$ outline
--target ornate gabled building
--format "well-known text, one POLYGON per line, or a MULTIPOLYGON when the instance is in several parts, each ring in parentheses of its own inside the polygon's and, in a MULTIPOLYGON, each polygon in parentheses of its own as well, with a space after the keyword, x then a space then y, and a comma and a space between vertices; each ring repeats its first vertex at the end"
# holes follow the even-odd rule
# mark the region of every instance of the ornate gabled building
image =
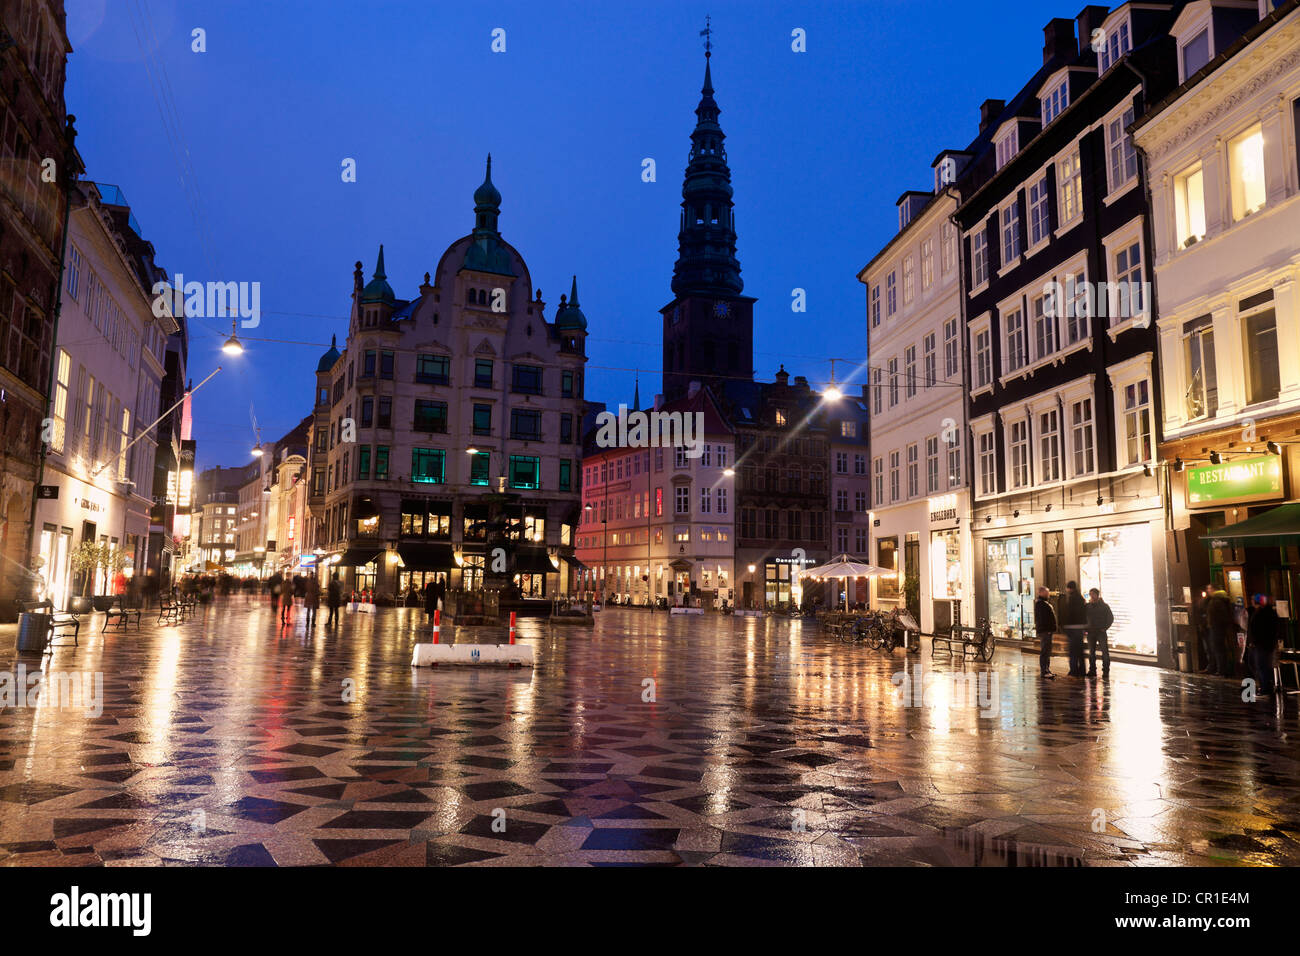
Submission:
POLYGON ((371 281, 364 283, 361 262, 356 264, 350 326, 342 353, 333 345, 318 363, 310 454, 308 506, 328 571, 342 571, 345 585, 393 595, 432 580, 471 590, 493 583, 517 586, 525 597, 546 597, 571 590, 575 525, 578 521, 586 319, 579 305, 576 276, 552 321, 547 321, 541 290, 535 290, 524 259, 498 232, 501 195, 492 183, 490 156, 485 180, 474 194, 475 229, 448 248, 411 301, 399 299, 386 278, 382 246, 371 281), (492 557, 497 547, 506 558, 504 569, 492 557))
POLYGON ((753 379, 753 298, 741 294, 743 287, 736 251, 737 240, 730 175, 708 61, 706 53, 706 71, 684 180, 678 255, 671 286, 675 298, 663 308, 663 370, 665 399, 672 401, 684 397, 692 380, 715 387, 730 379, 753 379))

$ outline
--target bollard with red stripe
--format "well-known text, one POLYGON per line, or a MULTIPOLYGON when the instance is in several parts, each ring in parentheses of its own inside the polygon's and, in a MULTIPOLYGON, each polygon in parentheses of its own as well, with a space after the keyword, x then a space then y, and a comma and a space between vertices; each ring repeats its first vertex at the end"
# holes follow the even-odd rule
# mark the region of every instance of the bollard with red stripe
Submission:
POLYGON ((440 630, 440 609, 435 609, 433 619, 433 635, 432 644, 439 644, 440 630))
POLYGON ((511 611, 510 615, 509 630, 509 643, 513 646, 516 642, 516 612, 511 611))

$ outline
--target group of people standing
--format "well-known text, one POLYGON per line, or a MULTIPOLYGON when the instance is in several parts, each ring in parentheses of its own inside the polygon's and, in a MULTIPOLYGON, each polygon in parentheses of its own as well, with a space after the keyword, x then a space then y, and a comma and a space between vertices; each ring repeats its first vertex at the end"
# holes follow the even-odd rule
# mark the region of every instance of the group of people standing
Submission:
MULTIPOLYGON (((313 575, 295 575, 289 578, 277 572, 267 580, 272 612, 279 608, 281 623, 286 625, 290 622, 295 604, 301 603, 306 615, 306 627, 314 627, 317 612, 321 599, 321 588, 313 575)), ((338 623, 338 610, 342 602, 342 586, 338 572, 334 572, 325 590, 326 603, 329 611, 326 626, 338 623)))
POLYGON ((1247 676, 1255 680, 1257 693, 1267 695, 1275 692, 1274 670, 1280 642, 1281 620, 1274 604, 1267 594, 1255 594, 1249 610, 1240 599, 1235 603, 1223 589, 1210 586, 1203 590, 1193 610, 1201 651, 1202 664, 1201 673, 1231 677, 1247 676))
POLYGON ((1110 659, 1107 632, 1114 622, 1113 612, 1102 598, 1099 588, 1091 588, 1086 602, 1074 581, 1069 581, 1059 600, 1059 608, 1054 608, 1050 600, 1050 590, 1039 586, 1034 607, 1034 625, 1040 646, 1040 676, 1051 681, 1055 676, 1050 669, 1053 639, 1058 630, 1066 634, 1070 676, 1095 678, 1097 674, 1097 652, 1100 647, 1102 659, 1102 680, 1109 680, 1110 659), (1088 652, 1085 657, 1085 638, 1088 652))

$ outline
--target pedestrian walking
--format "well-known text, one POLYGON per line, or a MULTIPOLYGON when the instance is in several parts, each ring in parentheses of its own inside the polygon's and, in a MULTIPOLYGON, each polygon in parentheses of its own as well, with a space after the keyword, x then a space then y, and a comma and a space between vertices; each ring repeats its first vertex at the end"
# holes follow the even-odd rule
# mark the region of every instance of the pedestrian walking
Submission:
POLYGON ((1274 676, 1279 642, 1280 619, 1268 595, 1258 593, 1255 597, 1256 607, 1249 620, 1245 661, 1247 674, 1254 678, 1257 694, 1270 695, 1276 691, 1274 676))
POLYGON ((1208 642, 1210 654, 1209 668, 1208 673, 1212 675, 1228 675, 1227 650, 1230 641, 1235 645, 1235 634, 1236 628, 1233 609, 1226 592, 1221 589, 1217 589, 1211 592, 1206 609, 1207 621, 1210 633, 1208 642))
POLYGON ((270 600, 271 608, 274 613, 280 603, 284 580, 282 575, 277 571, 268 580, 268 589, 270 596, 270 600))
POLYGON ((434 612, 437 608, 437 603, 438 599, 437 588, 434 580, 430 579, 425 584, 423 597, 424 599, 424 609, 426 616, 426 623, 432 619, 434 612))
POLYGON ((1086 603, 1079 591, 1076 581, 1068 581, 1066 588, 1066 593, 1061 596, 1059 614, 1060 623, 1066 635, 1069 661, 1069 676, 1085 677, 1084 656, 1084 640, 1087 623, 1086 603))
POLYGON ((1114 623, 1113 613, 1102 597, 1099 589, 1091 588, 1089 594, 1089 599, 1086 606, 1087 632, 1089 651, 1089 661, 1088 676, 1095 678, 1098 645, 1100 644, 1102 655, 1102 680, 1108 680, 1110 663, 1108 640, 1108 630, 1114 623))
POLYGON ((327 604, 329 611, 326 622, 327 626, 338 623, 338 611, 342 598, 342 589, 338 572, 333 572, 327 590, 327 604))
POLYGON ((1034 605, 1034 628, 1040 644, 1040 677, 1047 679, 1055 679, 1050 670, 1050 663, 1053 639, 1058 627, 1057 617, 1049 599, 1050 593, 1046 587, 1039 587, 1034 605))
POLYGON ((314 628, 316 616, 320 601, 320 588, 317 580, 313 577, 305 580, 304 585, 304 607, 306 614, 306 628, 314 628))
POLYGON ((283 624, 287 624, 290 619, 294 601, 294 596, 292 584, 290 582, 286 582, 282 589, 280 609, 281 609, 281 620, 283 624))
POLYGON ((1199 650, 1199 673, 1209 673, 1214 657, 1210 649, 1211 635, 1211 630, 1207 615, 1207 611, 1213 589, 1207 586, 1198 593, 1192 609, 1193 615, 1193 623, 1196 628, 1199 650))

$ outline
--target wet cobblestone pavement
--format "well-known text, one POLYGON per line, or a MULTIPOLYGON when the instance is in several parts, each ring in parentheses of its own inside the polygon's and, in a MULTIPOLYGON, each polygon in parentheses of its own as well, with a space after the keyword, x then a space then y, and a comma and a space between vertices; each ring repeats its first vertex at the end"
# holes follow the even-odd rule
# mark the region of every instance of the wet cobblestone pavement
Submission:
MULTIPOLYGON (((808 622, 663 615, 613 609, 598 614, 595 629, 520 621, 520 640, 536 645, 537 669, 410 668, 411 647, 429 634, 414 608, 345 616, 338 628, 281 626, 263 602, 238 597, 203 609, 185 624, 100 635, 98 616, 82 626, 81 647, 59 646, 47 660, 53 673, 103 672, 103 712, 44 705, 0 710, 0 865, 580 865, 584 864, 861 865, 1300 865, 1300 698, 1243 703, 1233 683, 1115 663, 1109 681, 1038 680, 1035 659, 1004 647, 988 667, 842 645, 808 622), (912 684, 904 702, 892 677, 906 667, 912 684)), ((0 669, 17 670, 12 625, 0 631, 0 669)))

